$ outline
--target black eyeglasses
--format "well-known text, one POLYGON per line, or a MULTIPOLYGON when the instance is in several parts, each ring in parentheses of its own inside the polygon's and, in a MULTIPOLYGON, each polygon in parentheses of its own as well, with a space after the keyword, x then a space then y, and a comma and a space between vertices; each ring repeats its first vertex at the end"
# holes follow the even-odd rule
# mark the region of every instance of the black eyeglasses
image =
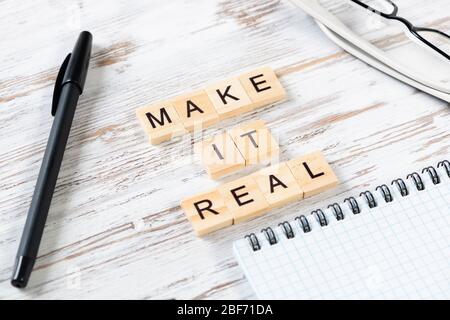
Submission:
POLYGON ((387 19, 399 21, 405 25, 409 31, 413 35, 424 44, 449 60, 450 60, 450 50, 445 51, 438 47, 437 43, 442 41, 450 43, 450 35, 447 34, 439 30, 431 28, 420 27, 414 26, 411 22, 406 19, 402 17, 398 16, 398 7, 395 3, 390 0, 378 0, 377 3, 383 3, 388 4, 392 6, 392 10, 390 12, 386 9, 375 8, 367 3, 371 3, 374 1, 366 0, 350 0, 354 3, 366 9, 387 19))

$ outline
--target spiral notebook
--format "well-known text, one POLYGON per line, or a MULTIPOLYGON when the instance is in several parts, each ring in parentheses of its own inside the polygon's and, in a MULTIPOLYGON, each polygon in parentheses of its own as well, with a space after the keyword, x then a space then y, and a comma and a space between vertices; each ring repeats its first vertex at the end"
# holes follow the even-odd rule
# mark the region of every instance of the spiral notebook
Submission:
POLYGON ((278 226, 265 228, 260 232, 250 234, 233 243, 234 253, 246 277, 260 299, 450 299, 450 162, 446 160, 433 167, 428 167, 419 172, 412 173, 403 179, 397 179, 368 191, 361 192, 358 196, 346 198, 342 202, 330 204, 327 208, 315 210, 308 214, 302 213, 292 221, 281 222, 278 226))

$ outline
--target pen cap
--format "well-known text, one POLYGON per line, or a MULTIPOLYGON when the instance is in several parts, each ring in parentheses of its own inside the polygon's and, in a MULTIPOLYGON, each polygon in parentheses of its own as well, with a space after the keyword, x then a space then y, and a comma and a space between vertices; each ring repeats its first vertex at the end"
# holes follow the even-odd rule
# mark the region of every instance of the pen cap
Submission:
POLYGON ((70 57, 61 85, 62 86, 68 82, 76 84, 80 89, 80 93, 82 93, 84 86, 87 74, 91 52, 92 42, 92 37, 91 33, 87 31, 80 32, 80 34, 73 50, 70 57))

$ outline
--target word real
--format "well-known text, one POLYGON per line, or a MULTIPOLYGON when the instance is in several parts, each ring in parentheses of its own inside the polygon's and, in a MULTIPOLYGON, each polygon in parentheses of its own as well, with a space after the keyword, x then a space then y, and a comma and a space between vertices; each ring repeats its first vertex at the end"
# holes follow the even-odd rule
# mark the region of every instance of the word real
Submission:
POLYGON ((201 236, 219 229, 257 217, 271 209, 317 194, 337 185, 338 179, 325 159, 322 153, 317 151, 300 157, 265 168, 252 174, 224 184, 215 189, 194 196, 182 201, 181 206, 197 235, 201 236))
POLYGON ((196 153, 200 156, 202 163, 205 167, 208 174, 212 179, 217 179, 229 174, 237 171, 247 166, 267 161, 278 158, 279 154, 279 147, 277 142, 274 138, 263 120, 258 120, 249 122, 234 128, 224 133, 216 135, 195 144, 194 149, 196 153))
POLYGON ((148 135, 151 144, 157 144, 188 132, 205 128, 214 124, 221 120, 238 115, 245 112, 283 100, 286 94, 274 71, 269 67, 263 67, 236 77, 228 79, 194 92, 148 106, 142 107, 136 110, 137 118, 148 135))

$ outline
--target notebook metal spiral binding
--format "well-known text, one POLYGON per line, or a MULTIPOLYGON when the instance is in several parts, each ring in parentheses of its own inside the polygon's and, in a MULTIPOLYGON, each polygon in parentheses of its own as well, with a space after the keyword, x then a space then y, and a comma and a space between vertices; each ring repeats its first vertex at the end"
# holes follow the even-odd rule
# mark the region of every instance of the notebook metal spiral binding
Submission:
POLYGON ((438 168, 441 167, 445 168, 446 171, 449 178, 450 178, 450 161, 446 160, 439 162, 437 166, 438 168))
POLYGON ((311 214, 315 216, 321 227, 326 226, 328 225, 328 221, 324 213, 321 209, 318 209, 311 212, 311 214))
POLYGON ((436 169, 434 167, 430 166, 431 167, 427 167, 422 170, 422 173, 427 172, 432 180, 433 184, 439 184, 440 182, 440 178, 438 174, 437 173, 436 169))
POLYGON ((399 178, 398 179, 394 179, 391 183, 391 185, 392 185, 396 184, 399 190, 402 197, 409 195, 409 191, 403 179, 399 178))
POLYGON ((393 200, 393 198, 389 188, 384 184, 383 185, 377 186, 375 190, 380 190, 384 199, 386 203, 392 202, 393 200))
POLYGON ((416 172, 410 173, 412 174, 407 175, 406 179, 412 178, 416 187, 418 191, 421 191, 425 189, 423 182, 420 175, 416 172))
POLYGON ((278 242, 275 234, 272 228, 268 227, 261 230, 261 231, 265 236, 270 245, 273 245, 277 243, 278 242))
POLYGON ((257 251, 261 249, 261 247, 258 239, 254 233, 252 233, 250 234, 245 236, 245 238, 247 238, 253 250, 253 251, 257 251))
POLYGON ((377 204, 375 199, 371 191, 365 191, 360 193, 360 196, 364 196, 365 197, 367 202, 369 206, 369 208, 372 208, 377 207, 377 204))
POLYGON ((335 203, 329 205, 328 208, 332 208, 334 216, 337 218, 335 219, 339 221, 345 218, 344 217, 344 216, 341 208, 339 204, 335 203))
POLYGON ((287 239, 293 238, 294 237, 294 233, 292 228, 289 222, 286 221, 279 224, 283 229, 285 235, 287 239))
POLYGON ((311 231, 311 229, 309 223, 307 219, 304 215, 303 215, 296 217, 295 220, 298 220, 302 229, 304 233, 307 233, 311 231))
MULTIPOLYGON (((390 189, 385 183, 376 187, 374 191, 379 191, 385 202, 388 203, 395 201, 390 189)), ((432 183, 436 185, 441 183, 441 178, 435 167, 430 166, 425 168, 420 172, 423 174, 428 173, 432 183)), ((406 180, 411 179, 418 191, 426 190, 421 176, 418 172, 414 172, 407 175, 406 180)), ((404 180, 400 178, 392 180, 391 185, 396 185, 402 198, 408 196, 410 192, 404 180)), ((285 221, 277 225, 282 229, 284 235, 287 239, 291 239, 297 237, 290 222, 285 221)), ((316 209, 309 213, 315 217, 320 227, 324 227, 328 225, 328 219, 324 212, 320 209, 316 209)), ((370 210, 378 206, 372 192, 368 191, 360 192, 360 199, 365 200, 370 210)), ((268 227, 261 230, 269 244, 274 245, 280 242, 272 228, 268 227)), ((298 221, 300 227, 303 233, 311 232, 311 227, 309 222, 305 215, 301 215, 294 218, 294 221, 298 221)), ((338 203, 334 203, 327 206, 332 211, 333 215, 337 221, 342 221, 345 217, 341 207, 338 203)), ((343 202, 348 204, 351 211, 354 215, 361 213, 360 205, 354 197, 347 197, 343 202)), ((244 237, 248 240, 253 251, 257 251, 261 249, 260 241, 254 233, 250 233, 244 237)), ((438 163, 437 168, 442 167, 450 179, 450 161, 445 160, 438 163)))
POLYGON ((348 202, 349 205, 351 210, 352 210, 353 214, 359 214, 361 211, 358 203, 354 197, 351 197, 344 199, 344 202, 348 202))

